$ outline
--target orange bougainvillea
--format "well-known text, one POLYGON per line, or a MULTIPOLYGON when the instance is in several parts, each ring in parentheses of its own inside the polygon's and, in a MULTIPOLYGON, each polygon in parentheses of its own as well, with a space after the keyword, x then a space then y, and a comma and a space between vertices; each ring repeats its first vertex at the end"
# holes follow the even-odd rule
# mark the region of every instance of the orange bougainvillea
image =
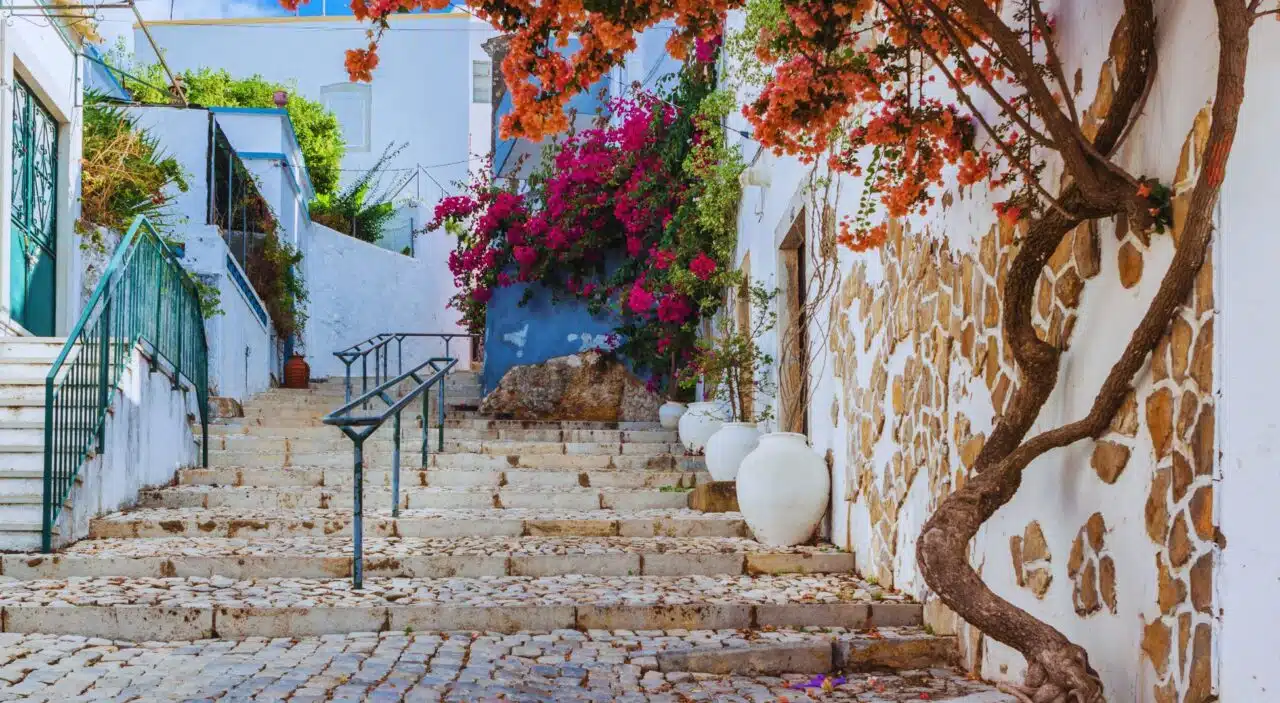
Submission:
MULTIPOLYGON (((754 100, 742 108, 756 140, 778 152, 824 162, 835 171, 864 176, 870 196, 892 217, 921 213, 935 203, 938 189, 948 177, 966 186, 988 179, 994 186, 1030 190, 1029 177, 1038 172, 1028 142, 1040 133, 1030 122, 1030 91, 1008 78, 1017 73, 1007 57, 990 49, 996 41, 971 15, 999 5, 998 0, 786 0, 776 21, 760 28, 754 52, 772 71, 754 100), (983 121, 962 91, 977 88, 991 93, 1003 110, 1002 118, 991 123, 983 121)), ((697 42, 719 38, 727 11, 744 8, 746 0, 478 0, 464 10, 509 35, 508 51, 501 65, 514 105, 501 124, 505 135, 538 139, 568 129, 567 100, 602 79, 636 47, 636 33, 664 23, 674 26, 666 45, 671 56, 685 57, 697 42)), ((369 81, 378 65, 377 44, 397 12, 436 11, 451 7, 450 0, 349 0, 355 16, 372 24, 369 45, 347 51, 346 66, 352 80, 369 81)), ((1035 17, 1022 8, 1018 23, 1000 24, 1026 45, 1035 65, 1036 46, 1047 47, 1052 36, 1053 18, 1035 17)), ((874 206, 846 222, 845 243, 854 248, 872 247, 882 236, 873 227, 874 206)), ((1027 191, 1017 213, 1033 214, 1041 198, 1027 191)), ((295 10, 300 0, 280 0, 284 6, 295 10)))

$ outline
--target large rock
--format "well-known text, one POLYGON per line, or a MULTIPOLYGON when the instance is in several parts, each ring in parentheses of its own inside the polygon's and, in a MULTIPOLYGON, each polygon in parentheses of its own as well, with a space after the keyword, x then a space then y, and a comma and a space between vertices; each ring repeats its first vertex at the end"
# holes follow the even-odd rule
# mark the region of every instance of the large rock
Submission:
POLYGON ((651 392, 614 357, 597 351, 552 358, 538 364, 516 366, 507 371, 496 389, 483 400, 479 411, 484 414, 526 420, 546 419, 613 422, 620 421, 656 421, 661 399, 651 392))

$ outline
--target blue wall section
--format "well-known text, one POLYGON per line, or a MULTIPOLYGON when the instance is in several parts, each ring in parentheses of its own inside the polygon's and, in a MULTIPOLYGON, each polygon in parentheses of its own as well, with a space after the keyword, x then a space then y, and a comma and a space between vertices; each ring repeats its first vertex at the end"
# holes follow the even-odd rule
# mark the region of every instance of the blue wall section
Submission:
POLYGON ((584 304, 573 301, 552 302, 550 293, 537 284, 520 284, 495 290, 487 308, 484 368, 482 378, 485 390, 492 391, 511 366, 539 363, 553 357, 563 356, 606 345, 605 339, 614 329, 616 321, 609 313, 592 316, 584 304), (534 296, 525 306, 518 305, 525 291, 531 288, 535 291, 534 296))

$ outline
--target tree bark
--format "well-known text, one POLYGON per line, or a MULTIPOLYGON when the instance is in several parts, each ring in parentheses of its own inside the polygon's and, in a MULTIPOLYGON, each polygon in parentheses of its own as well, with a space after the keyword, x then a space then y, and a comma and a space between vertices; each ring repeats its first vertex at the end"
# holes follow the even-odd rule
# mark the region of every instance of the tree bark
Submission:
MULTIPOLYGON (((1058 213, 1048 213, 1034 224, 1006 282, 1005 327, 1023 379, 1006 412, 976 461, 977 476, 942 502, 923 528, 917 544, 918 563, 926 582, 946 605, 982 632, 1018 650, 1027 660, 1026 696, 1037 703, 1103 700, 1103 686, 1084 649, 1069 641, 1061 632, 996 595, 969 564, 969 545, 983 523, 1016 495, 1024 468, 1049 450, 1104 432, 1132 386, 1134 379, 1192 289, 1212 235, 1212 216, 1222 184, 1243 98, 1249 31, 1254 17, 1241 0, 1215 0, 1219 24, 1219 66, 1209 134, 1202 168, 1192 192, 1188 217, 1175 256, 1156 294, 1122 354, 1107 375, 1086 418, 1022 441, 1056 384, 1060 352, 1037 339, 1030 327, 1029 304, 1044 260, 1073 224, 1058 213)), ((1106 133, 1119 140, 1124 126, 1106 133)), ((1130 91, 1138 83, 1122 79, 1130 91)))

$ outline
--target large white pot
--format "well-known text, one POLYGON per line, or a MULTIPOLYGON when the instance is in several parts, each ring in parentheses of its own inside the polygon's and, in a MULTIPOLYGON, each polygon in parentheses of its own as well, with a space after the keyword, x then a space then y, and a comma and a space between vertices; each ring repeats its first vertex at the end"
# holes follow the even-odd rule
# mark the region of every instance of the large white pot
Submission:
POLYGON ((737 493, 739 506, 744 518, 757 540, 770 546, 794 546, 808 541, 826 512, 830 489, 830 478, 824 461, 809 446, 804 434, 778 432, 761 435, 758 447, 742 460, 737 477, 737 493))
POLYGON ((723 424, 722 404, 713 402, 697 402, 689 404, 687 412, 679 418, 678 431, 680 441, 691 453, 697 453, 703 450, 707 441, 723 424))
POLYGON ((761 434, 757 423, 731 422, 725 424, 709 438, 705 448, 705 464, 714 481, 735 481, 742 460, 757 447, 761 434))
POLYGON ((674 401, 666 401, 659 409, 659 419, 661 427, 668 430, 677 429, 680 418, 686 413, 687 407, 682 403, 674 401))

